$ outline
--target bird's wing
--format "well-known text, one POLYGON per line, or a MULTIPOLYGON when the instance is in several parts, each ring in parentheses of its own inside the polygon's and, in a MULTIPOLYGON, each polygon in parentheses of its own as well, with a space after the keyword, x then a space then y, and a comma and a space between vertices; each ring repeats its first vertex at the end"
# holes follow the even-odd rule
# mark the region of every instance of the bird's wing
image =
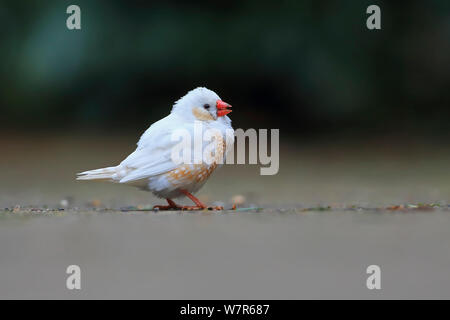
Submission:
POLYGON ((173 147, 180 143, 178 140, 172 141, 172 133, 177 129, 183 128, 187 124, 184 124, 177 118, 170 115, 155 123, 143 134, 138 143, 137 149, 124 160, 120 165, 123 170, 123 176, 121 177, 120 184, 143 179, 170 171, 176 168, 177 164, 173 162, 171 156, 173 147))

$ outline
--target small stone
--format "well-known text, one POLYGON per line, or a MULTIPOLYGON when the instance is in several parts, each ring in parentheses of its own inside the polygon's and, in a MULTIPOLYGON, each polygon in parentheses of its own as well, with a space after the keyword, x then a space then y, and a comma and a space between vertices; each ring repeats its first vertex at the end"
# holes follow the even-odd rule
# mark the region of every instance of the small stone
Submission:
POLYGON ((93 199, 90 203, 91 206, 97 208, 101 206, 101 201, 96 199, 94 201, 93 199))
POLYGON ((231 199, 231 203, 238 205, 241 205, 245 203, 246 202, 246 198, 242 195, 234 195, 231 199))
POLYGON ((62 199, 60 202, 60 206, 64 208, 67 208, 69 205, 69 201, 66 199, 62 199))

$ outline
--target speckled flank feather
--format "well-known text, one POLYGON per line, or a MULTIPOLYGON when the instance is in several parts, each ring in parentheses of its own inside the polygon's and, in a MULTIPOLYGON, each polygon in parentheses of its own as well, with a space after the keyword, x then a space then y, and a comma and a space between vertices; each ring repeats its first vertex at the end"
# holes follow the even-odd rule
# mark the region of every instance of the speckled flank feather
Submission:
POLYGON ((183 165, 180 167, 165 174, 165 176, 173 186, 181 186, 187 183, 202 182, 208 178, 216 168, 218 164, 214 163, 209 166, 205 164, 197 164, 183 165))

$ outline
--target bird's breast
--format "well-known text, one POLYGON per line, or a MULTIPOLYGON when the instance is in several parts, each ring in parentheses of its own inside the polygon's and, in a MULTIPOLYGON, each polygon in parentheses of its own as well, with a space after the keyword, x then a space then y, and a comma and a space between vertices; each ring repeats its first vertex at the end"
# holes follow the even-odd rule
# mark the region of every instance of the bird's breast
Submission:
POLYGON ((179 186, 184 184, 195 183, 201 183, 205 181, 214 171, 217 167, 224 159, 225 152, 226 148, 226 143, 225 139, 220 139, 216 138, 215 141, 213 160, 211 163, 201 162, 203 163, 186 164, 182 164, 176 168, 166 173, 165 175, 167 179, 171 184, 175 186, 179 186))

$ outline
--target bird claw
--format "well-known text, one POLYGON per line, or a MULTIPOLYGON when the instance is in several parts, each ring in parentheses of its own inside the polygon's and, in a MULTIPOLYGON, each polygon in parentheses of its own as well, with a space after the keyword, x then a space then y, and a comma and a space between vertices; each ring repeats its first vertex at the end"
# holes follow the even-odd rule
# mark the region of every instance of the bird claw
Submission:
POLYGON ((214 210, 219 211, 224 210, 224 207, 222 206, 211 206, 213 207, 208 207, 208 210, 214 210))
POLYGON ((213 206, 209 207, 197 206, 180 206, 160 205, 156 205, 151 209, 154 210, 163 211, 172 210, 191 211, 203 210, 218 211, 224 210, 224 206, 213 206))
POLYGON ((208 208, 201 206, 183 206, 182 205, 181 210, 188 211, 204 210, 208 208))
POLYGON ((176 207, 168 205, 156 205, 154 206, 153 206, 152 210, 157 211, 176 210, 181 210, 177 207, 176 207))

